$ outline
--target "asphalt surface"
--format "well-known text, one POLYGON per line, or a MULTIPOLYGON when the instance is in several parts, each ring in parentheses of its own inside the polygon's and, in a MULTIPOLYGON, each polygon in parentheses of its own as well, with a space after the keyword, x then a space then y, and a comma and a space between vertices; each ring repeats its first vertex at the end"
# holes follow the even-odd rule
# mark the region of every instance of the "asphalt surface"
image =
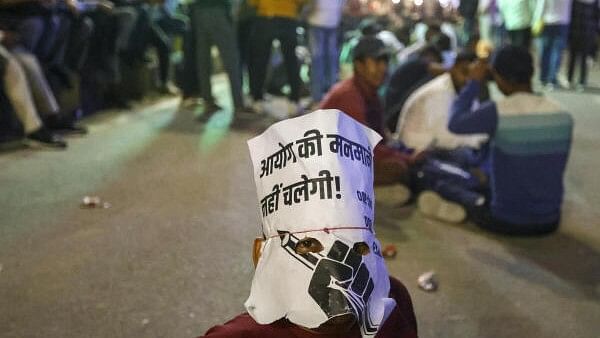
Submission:
MULTIPOLYGON (((250 253, 253 238, 260 234, 258 210, 246 141, 265 127, 263 123, 248 123, 241 128, 227 129, 228 117, 224 112, 204 124, 195 120, 191 112, 176 112, 177 99, 166 99, 125 112, 107 112, 85 120, 91 134, 82 138, 71 138, 66 152, 31 149, 3 150, 0 154, 0 337, 191 337, 201 335, 211 326, 223 322, 242 312, 253 272, 250 253), (80 209, 81 200, 85 195, 99 196, 111 205, 105 209, 80 209)), ((389 272, 403 281, 412 293, 421 337, 559 337, 598 338, 600 334, 600 191, 598 148, 600 144, 600 94, 564 92, 550 92, 575 115, 575 139, 566 177, 566 193, 563 222, 557 234, 535 239, 509 238, 487 234, 470 224, 450 225, 425 219, 414 210, 377 202, 376 226, 382 243, 397 245, 398 256, 388 262, 389 272), (435 293, 426 293, 417 288, 416 280, 420 274, 434 269, 441 288, 435 293)), ((223 94, 224 87, 219 84, 217 91, 223 94)))

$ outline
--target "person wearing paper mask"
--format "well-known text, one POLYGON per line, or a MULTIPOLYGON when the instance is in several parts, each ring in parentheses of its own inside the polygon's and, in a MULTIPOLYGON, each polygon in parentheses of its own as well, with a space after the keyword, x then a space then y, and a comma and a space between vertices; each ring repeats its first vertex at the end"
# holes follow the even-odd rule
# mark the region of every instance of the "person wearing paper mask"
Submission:
POLYGON ((254 259, 256 269, 249 297, 245 303, 247 312, 222 325, 209 329, 204 337, 323 337, 379 337, 417 337, 417 326, 409 294, 402 283, 388 275, 373 225, 374 208, 373 183, 373 149, 382 137, 338 110, 320 110, 310 114, 276 123, 259 136, 248 141, 262 218, 263 237, 255 242, 254 259))

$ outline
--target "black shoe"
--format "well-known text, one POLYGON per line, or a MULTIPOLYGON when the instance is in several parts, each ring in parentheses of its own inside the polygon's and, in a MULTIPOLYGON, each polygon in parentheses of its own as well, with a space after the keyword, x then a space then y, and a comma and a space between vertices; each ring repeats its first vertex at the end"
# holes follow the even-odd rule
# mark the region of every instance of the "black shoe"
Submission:
POLYGON ((214 103, 204 104, 202 106, 201 113, 196 119, 201 122, 205 122, 209 120, 212 116, 215 113, 222 110, 223 108, 217 104, 213 102, 214 103))
POLYGON ((62 126, 61 128, 56 129, 57 132, 65 134, 74 135, 84 135, 88 134, 88 130, 86 127, 72 123, 71 124, 62 126))
POLYGON ((33 144, 41 145, 49 147, 63 149, 67 147, 67 143, 58 135, 53 133, 45 127, 41 127, 41 128, 34 132, 27 135, 26 139, 33 144))
POLYGON ((77 125, 74 118, 67 118, 61 117, 53 116, 47 119, 45 125, 50 129, 57 132, 62 133, 74 135, 84 135, 88 133, 87 128, 77 125))

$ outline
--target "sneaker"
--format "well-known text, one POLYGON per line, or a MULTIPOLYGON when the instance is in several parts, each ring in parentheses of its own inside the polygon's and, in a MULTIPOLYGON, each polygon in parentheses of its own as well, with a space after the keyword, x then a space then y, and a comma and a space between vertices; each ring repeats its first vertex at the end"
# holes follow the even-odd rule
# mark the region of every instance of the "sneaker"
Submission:
POLYGON ((178 107, 178 111, 193 111, 197 106, 201 104, 202 100, 200 98, 192 97, 182 97, 178 107))
POLYGON ((252 103, 251 108, 256 114, 265 114, 265 101, 263 100, 257 100, 252 103))
POLYGON ((31 145, 38 145, 62 149, 66 148, 67 146, 66 142, 59 135, 52 133, 48 128, 42 127, 34 132, 27 135, 26 138, 27 142, 31 145))
POLYGON ((374 187, 375 200, 379 203, 390 206, 402 206, 406 204, 409 200, 411 195, 410 191, 405 185, 401 184, 393 184, 391 185, 380 185, 374 187))
POLYGON ((173 83, 169 82, 167 83, 162 85, 158 87, 158 91, 160 94, 174 96, 179 95, 180 91, 179 90, 173 83))
POLYGON ((427 217, 433 218, 439 220, 450 223, 462 223, 466 218, 466 211, 460 204, 448 201, 444 199, 439 195, 432 191, 425 191, 420 194, 417 201, 417 205, 420 212, 427 217))

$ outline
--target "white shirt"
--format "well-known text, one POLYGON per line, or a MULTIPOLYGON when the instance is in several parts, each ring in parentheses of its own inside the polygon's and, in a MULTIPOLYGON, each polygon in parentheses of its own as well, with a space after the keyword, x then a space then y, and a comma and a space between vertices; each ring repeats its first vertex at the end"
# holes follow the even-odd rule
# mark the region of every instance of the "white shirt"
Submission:
POLYGON ((519 30, 531 27, 533 11, 536 6, 537 0, 498 0, 498 7, 505 24, 506 30, 519 30))
POLYGON ((448 123, 451 105, 457 96, 449 73, 445 73, 428 82, 410 95, 403 107, 397 125, 397 133, 396 137, 409 147, 419 151, 423 150, 434 144, 436 148, 449 149, 454 149, 460 146, 468 146, 474 148, 480 148, 481 144, 487 141, 487 136, 480 134, 464 136, 451 133, 448 129, 448 123))
POLYGON ((542 20, 546 24, 559 24, 566 25, 570 23, 571 11, 572 0, 538 0, 535 11, 533 23, 542 20))
POLYGON ((313 5, 314 7, 310 13, 308 19, 309 24, 313 26, 321 27, 326 28, 337 28, 341 20, 342 10, 346 0, 316 0, 313 5))

